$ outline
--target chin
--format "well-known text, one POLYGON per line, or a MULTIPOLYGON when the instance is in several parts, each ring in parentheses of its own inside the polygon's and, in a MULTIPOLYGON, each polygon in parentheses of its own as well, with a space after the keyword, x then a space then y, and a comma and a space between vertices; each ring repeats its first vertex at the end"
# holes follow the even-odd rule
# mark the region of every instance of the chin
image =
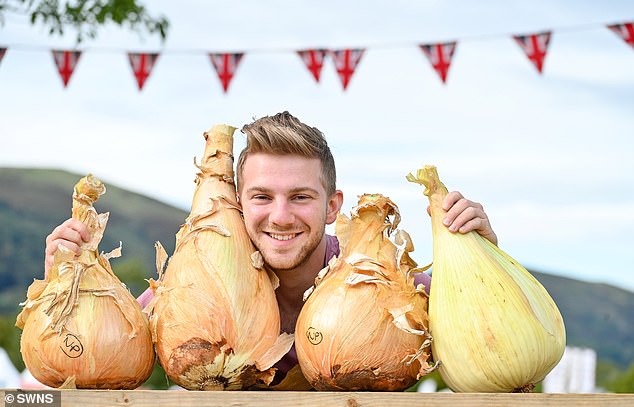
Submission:
POLYGON ((288 255, 275 256, 273 257, 263 252, 264 262, 272 269, 281 271, 294 269, 302 263, 303 259, 299 260, 294 255, 291 259, 288 255))
POLYGON ((316 246, 311 248, 310 246, 306 245, 287 252, 283 252, 281 253, 275 250, 260 250, 263 256, 265 263, 272 269, 281 271, 294 269, 301 266, 302 264, 306 263, 316 246))
POLYGON ((265 258, 265 262, 271 269, 276 270, 282 271, 294 269, 298 264, 297 263, 293 263, 286 261, 270 261, 265 258))

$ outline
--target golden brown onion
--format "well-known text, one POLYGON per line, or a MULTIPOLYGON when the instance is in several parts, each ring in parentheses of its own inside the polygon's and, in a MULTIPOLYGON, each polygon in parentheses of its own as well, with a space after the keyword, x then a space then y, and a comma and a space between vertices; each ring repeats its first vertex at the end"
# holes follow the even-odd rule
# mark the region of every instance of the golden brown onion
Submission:
POLYGON ((247 234, 236 195, 233 173, 233 126, 217 125, 205 133, 206 147, 197 178, 191 213, 177 234, 175 251, 163 273, 167 255, 161 245, 157 243, 157 265, 160 277, 158 281, 150 281, 156 295, 146 309, 151 312, 151 327, 160 363, 173 381, 185 388, 195 390, 236 390, 269 385, 276 371, 272 366, 292 347, 293 335, 280 334, 279 313, 271 276, 264 270, 262 257, 255 249, 247 234))
POLYGON ((108 213, 98 215, 92 205, 105 191, 105 186, 91 174, 77 182, 74 191, 72 217, 87 224, 91 237, 90 241, 82 244, 80 256, 60 245, 55 255, 54 264, 44 280, 35 280, 29 288, 23 310, 18 316, 16 325, 23 330, 21 338, 21 353, 26 366, 37 380, 50 387, 59 387, 65 382, 74 382, 77 388, 116 389, 134 389, 147 380, 153 369, 155 358, 147 317, 142 313, 139 304, 115 275, 110 267, 109 258, 120 256, 120 248, 104 255, 98 253, 98 245, 103 235, 108 217, 108 213))
POLYGON ((353 209, 350 218, 339 214, 336 223, 336 234, 340 242, 341 254, 333 259, 317 278, 315 288, 304 304, 297 321, 295 335, 297 354, 302 371, 309 382, 318 390, 373 390, 396 391, 406 389, 432 369, 428 362, 430 355, 430 336, 427 330, 427 297, 422 286, 415 287, 412 274, 416 263, 408 256, 414 247, 405 231, 397 231, 394 237, 400 248, 389 239, 400 221, 397 205, 380 194, 367 194, 360 197, 358 205, 353 209))

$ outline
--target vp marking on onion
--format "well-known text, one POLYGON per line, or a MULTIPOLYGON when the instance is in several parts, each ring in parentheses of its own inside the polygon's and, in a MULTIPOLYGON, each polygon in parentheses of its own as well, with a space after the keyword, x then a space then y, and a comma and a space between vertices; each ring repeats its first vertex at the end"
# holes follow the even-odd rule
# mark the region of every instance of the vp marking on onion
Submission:
POLYGON ((81 342, 75 335, 68 333, 63 340, 63 344, 60 348, 68 357, 72 358, 76 358, 80 356, 83 352, 83 346, 81 342))
POLYGON ((323 336, 321 332, 312 327, 309 327, 306 333, 308 339, 311 344, 316 345, 317 345, 322 342, 323 338, 323 336))

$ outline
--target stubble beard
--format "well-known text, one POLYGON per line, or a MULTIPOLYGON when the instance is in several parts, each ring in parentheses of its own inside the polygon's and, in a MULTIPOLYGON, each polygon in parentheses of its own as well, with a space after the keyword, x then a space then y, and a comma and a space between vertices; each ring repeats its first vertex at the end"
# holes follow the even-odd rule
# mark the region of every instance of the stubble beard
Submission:
POLYGON ((291 260, 283 261, 279 261, 279 256, 273 256, 268 252, 256 243, 253 243, 263 256, 265 264, 273 271, 278 272, 282 272, 295 269, 306 263, 321 241, 325 232, 323 229, 315 238, 305 243, 299 250, 298 254, 291 260))

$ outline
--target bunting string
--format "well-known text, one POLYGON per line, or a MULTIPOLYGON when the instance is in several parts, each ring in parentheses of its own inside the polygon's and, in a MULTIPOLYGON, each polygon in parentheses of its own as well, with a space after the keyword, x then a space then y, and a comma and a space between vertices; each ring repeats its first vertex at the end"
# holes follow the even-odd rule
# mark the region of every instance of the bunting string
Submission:
MULTIPOLYGON (((205 53, 209 58, 224 92, 227 93, 231 82, 235 76, 238 67, 245 55, 257 52, 293 52, 297 54, 316 82, 320 81, 321 74, 326 58, 331 57, 344 92, 347 88, 365 52, 369 47, 354 47, 339 49, 316 48, 296 50, 270 48, 266 49, 255 49, 230 52, 212 52, 204 50, 184 49, 167 49, 155 52, 134 52, 118 48, 92 47, 82 49, 53 49, 43 46, 23 44, 5 45, 0 43, 0 65, 10 49, 33 51, 46 51, 51 52, 57 70, 62 80, 62 85, 66 88, 82 54, 86 52, 99 52, 126 53, 139 91, 143 89, 160 55, 169 54, 193 54, 205 53)), ((459 42, 490 38, 495 35, 484 35, 475 37, 466 37, 459 40, 421 43, 416 44, 438 75, 443 84, 447 82, 449 69, 459 42)), ((529 33, 512 35, 510 36, 520 47, 539 74, 543 73, 545 59, 554 29, 529 33)), ((634 48, 634 21, 602 25, 618 36, 627 44, 634 48)), ((596 26, 585 25, 559 28, 555 31, 569 31, 596 28, 596 26)), ((393 44, 373 45, 371 48, 392 48, 411 44, 393 44)))

